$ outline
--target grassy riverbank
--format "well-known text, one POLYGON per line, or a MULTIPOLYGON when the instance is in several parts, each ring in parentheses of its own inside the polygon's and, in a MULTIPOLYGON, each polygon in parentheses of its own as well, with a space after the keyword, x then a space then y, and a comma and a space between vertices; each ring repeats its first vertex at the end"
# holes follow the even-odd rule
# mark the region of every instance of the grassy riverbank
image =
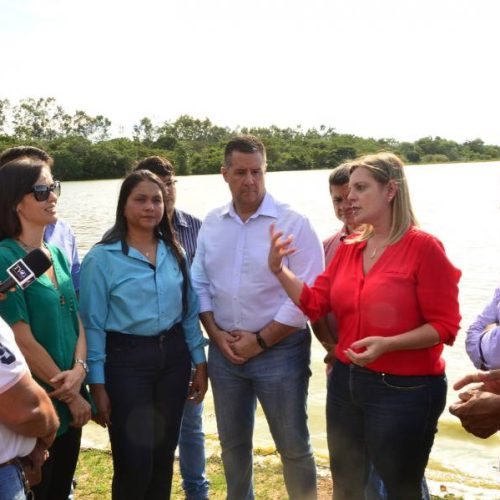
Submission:
MULTIPOLYGON (((111 456, 109 451, 92 449, 82 449, 76 474, 78 482, 75 494, 76 500, 105 500, 111 498, 110 491, 112 472, 111 456)), ((272 500, 280 500, 288 498, 283 483, 281 465, 276 454, 256 457, 254 470, 255 476, 255 495, 257 499, 272 500)), ((207 459, 207 472, 210 482, 210 500, 221 500, 225 498, 225 483, 220 458, 214 455, 207 459)), ((329 471, 321 466, 318 470, 318 500, 326 500, 332 498, 332 484, 329 471)), ((179 500, 184 498, 180 482, 180 477, 178 469, 178 462, 176 461, 172 494, 172 499, 179 500)), ((443 498, 450 499, 459 499, 453 495, 447 495, 443 497, 432 496, 433 499, 443 498)))

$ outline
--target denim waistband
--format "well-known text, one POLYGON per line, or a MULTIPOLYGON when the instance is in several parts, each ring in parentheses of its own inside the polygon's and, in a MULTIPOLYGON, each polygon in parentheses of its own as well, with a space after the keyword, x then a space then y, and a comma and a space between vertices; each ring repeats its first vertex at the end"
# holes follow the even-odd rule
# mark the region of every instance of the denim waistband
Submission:
POLYGON ((379 378, 388 375, 395 377, 405 377, 417 379, 418 378, 423 378, 427 377, 433 379, 445 378, 447 374, 416 374, 408 375, 396 374, 388 372, 380 372, 372 370, 368 368, 362 367, 353 363, 347 364, 337 359, 334 366, 337 364, 345 370, 349 370, 351 374, 352 373, 359 373, 368 375, 379 378))

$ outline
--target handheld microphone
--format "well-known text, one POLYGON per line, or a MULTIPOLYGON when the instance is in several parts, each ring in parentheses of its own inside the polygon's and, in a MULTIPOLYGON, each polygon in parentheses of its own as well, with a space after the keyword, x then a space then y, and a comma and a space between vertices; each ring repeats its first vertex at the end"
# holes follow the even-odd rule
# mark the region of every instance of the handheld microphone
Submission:
POLYGON ((9 276, 6 280, 0 283, 0 293, 6 292, 17 284, 20 288, 25 289, 37 278, 50 268, 52 264, 51 261, 41 249, 37 248, 30 252, 23 258, 16 261, 6 270, 9 276))

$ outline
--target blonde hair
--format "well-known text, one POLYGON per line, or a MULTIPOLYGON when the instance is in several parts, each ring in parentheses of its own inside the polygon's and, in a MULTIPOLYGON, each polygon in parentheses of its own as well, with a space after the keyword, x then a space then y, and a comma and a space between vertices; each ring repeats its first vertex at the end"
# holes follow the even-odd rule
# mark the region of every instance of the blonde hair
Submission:
MULTIPOLYGON (((350 163, 350 176, 358 167, 363 167, 367 169, 378 183, 384 185, 388 184, 391 180, 394 181, 397 187, 395 195, 391 202, 391 225, 387 245, 395 243, 401 239, 411 225, 419 225, 412 209, 407 180, 404 171, 404 165, 400 158, 394 154, 389 152, 382 152, 363 156, 350 163)), ((356 237, 349 240, 349 242, 357 242, 369 239, 373 234, 373 226, 369 224, 365 224, 363 231, 356 237)))

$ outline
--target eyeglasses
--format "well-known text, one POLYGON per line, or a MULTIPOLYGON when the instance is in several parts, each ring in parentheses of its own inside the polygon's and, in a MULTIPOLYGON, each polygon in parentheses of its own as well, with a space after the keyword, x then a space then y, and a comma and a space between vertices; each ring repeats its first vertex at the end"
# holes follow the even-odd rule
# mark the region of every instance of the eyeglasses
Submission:
POLYGON ((45 201, 49 198, 50 193, 53 192, 59 198, 61 191, 61 186, 60 181, 54 181, 53 185, 35 185, 29 192, 34 194, 35 199, 40 202, 45 201))
POLYGON ((170 189, 174 187, 177 182, 177 180, 169 180, 164 182, 165 187, 169 188, 170 189))

